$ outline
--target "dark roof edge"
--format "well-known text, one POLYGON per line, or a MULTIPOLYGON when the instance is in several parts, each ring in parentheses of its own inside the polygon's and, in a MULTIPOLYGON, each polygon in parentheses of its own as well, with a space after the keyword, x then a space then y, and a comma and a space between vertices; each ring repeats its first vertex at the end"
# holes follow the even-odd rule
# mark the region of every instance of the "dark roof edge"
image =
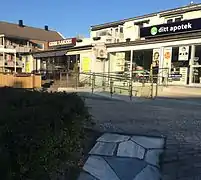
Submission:
MULTIPOLYGON (((49 42, 46 40, 44 40, 36 38, 36 39, 25 37, 15 36, 4 33, 0 34, 0 35, 4 35, 5 38, 10 38, 19 39, 32 41, 36 40, 34 41, 38 41, 49 42)), ((60 36, 60 34, 57 34, 62 38, 64 38, 60 36)), ((56 34, 56 31, 55 32, 56 34)))
POLYGON ((83 50, 88 49, 93 47, 93 45, 85 45, 85 46, 71 47, 66 47, 58 49, 51 49, 43 51, 38 51, 34 52, 22 53, 25 55, 33 54, 37 54, 49 52, 60 51, 64 51, 64 50, 68 51, 79 50, 83 50))
POLYGON ((161 13, 165 13, 170 11, 181 10, 179 9, 190 7, 190 6, 193 7, 195 7, 191 9, 193 10, 195 8, 196 10, 197 6, 201 5, 201 3, 194 3, 196 4, 188 5, 184 6, 171 9, 164 10, 153 13, 151 13, 144 15, 138 16, 131 18, 127 18, 125 19, 112 22, 100 24, 98 25, 92 25, 91 27, 91 31, 98 30, 104 28, 116 26, 120 24, 122 24, 128 21, 130 21, 144 18, 148 18, 152 16, 154 16, 161 13))

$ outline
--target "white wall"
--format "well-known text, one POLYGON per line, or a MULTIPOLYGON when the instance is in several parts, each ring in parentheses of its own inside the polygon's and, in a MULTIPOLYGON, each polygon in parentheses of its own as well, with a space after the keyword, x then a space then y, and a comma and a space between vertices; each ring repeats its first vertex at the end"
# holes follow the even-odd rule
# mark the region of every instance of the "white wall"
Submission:
POLYGON ((201 18, 201 11, 194 11, 190 12, 183 14, 183 18, 186 19, 190 19, 201 18))

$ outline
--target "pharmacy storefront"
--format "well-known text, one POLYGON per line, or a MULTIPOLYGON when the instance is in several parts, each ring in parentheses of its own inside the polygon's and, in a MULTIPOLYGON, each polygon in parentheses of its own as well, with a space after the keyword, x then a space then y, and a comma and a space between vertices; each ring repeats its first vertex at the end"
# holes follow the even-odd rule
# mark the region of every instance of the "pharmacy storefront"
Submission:
MULTIPOLYGON (((114 62, 118 61, 119 52, 123 58, 121 58, 121 70, 130 72, 142 70, 149 75, 150 67, 158 67, 159 83, 164 83, 166 80, 168 84, 177 85, 186 85, 201 86, 201 18, 197 19, 188 20, 167 24, 155 25, 157 26, 144 27, 140 29, 140 36, 143 40, 135 42, 129 42, 129 44, 123 43, 118 45, 108 46, 109 57, 111 62, 111 66, 109 67, 114 67, 114 62)), ((115 71, 115 68, 111 68, 110 71, 115 71)), ((130 73, 131 76, 134 73, 130 73)))

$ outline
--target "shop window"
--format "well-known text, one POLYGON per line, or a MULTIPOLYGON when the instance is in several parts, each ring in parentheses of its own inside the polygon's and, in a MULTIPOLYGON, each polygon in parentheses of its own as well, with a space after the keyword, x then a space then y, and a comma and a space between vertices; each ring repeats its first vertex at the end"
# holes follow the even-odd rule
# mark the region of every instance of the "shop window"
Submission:
POLYGON ((152 60, 152 58, 153 50, 142 50, 138 51, 135 51, 134 55, 134 59, 133 62, 136 66, 136 70, 142 69, 140 70, 145 70, 149 71, 151 66, 152 60))
POLYGON ((189 61, 181 61, 177 60, 179 59, 179 47, 173 47, 172 52, 172 60, 171 71, 179 71, 179 68, 182 67, 188 67, 189 65, 189 61))

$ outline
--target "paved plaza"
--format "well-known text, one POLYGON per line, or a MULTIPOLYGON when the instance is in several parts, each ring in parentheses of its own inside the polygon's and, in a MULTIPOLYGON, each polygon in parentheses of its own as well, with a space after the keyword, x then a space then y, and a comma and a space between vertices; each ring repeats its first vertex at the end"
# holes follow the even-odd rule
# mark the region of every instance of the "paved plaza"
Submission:
POLYGON ((117 97, 112 99, 98 95, 92 95, 89 93, 80 93, 84 96, 96 123, 95 129, 104 132, 115 132, 129 134, 152 136, 166 137, 166 145, 165 154, 162 160, 162 172, 163 180, 197 180, 201 179, 201 98, 197 97, 195 99, 186 97, 185 99, 177 100, 167 98, 152 100, 136 98, 130 102, 128 97, 117 97))

